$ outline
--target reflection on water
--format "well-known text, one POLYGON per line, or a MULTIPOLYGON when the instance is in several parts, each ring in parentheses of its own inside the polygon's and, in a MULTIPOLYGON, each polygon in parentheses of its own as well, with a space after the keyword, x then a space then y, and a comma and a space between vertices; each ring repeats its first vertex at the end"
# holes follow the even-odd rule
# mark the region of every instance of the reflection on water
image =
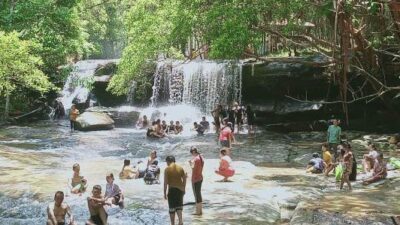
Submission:
MULTIPOLYGON (((55 191, 60 190, 68 193, 67 180, 72 174, 72 165, 77 161, 81 166, 81 172, 88 180, 90 188, 97 183, 105 187, 105 174, 110 171, 117 175, 122 166, 123 159, 128 158, 134 163, 146 159, 151 149, 156 149, 161 160, 170 154, 174 155, 187 171, 191 171, 186 161, 191 158, 188 152, 190 146, 196 145, 206 158, 204 193, 205 214, 201 219, 189 215, 195 207, 191 204, 185 207, 184 216, 188 224, 209 224, 211 221, 216 224, 277 224, 279 220, 279 209, 274 202, 309 192, 314 194, 314 190, 303 190, 307 187, 319 190, 334 186, 331 182, 313 184, 314 179, 295 167, 302 166, 298 159, 305 155, 320 150, 319 141, 324 140, 324 134, 319 132, 283 134, 261 131, 255 137, 250 139, 244 133, 236 136, 239 144, 235 146, 232 153, 237 171, 232 183, 223 183, 213 182, 219 179, 212 170, 218 166, 218 148, 216 135, 210 133, 203 136, 198 136, 192 133, 186 135, 169 137, 161 140, 145 139, 145 131, 123 128, 119 128, 109 131, 79 132, 69 132, 67 121, 58 121, 57 123, 43 122, 28 126, 14 126, 0 130, 0 224, 45 224, 46 206, 52 199, 55 191), (263 166, 273 166, 278 168, 255 167, 251 164, 263 166)), ((126 209, 113 208, 109 209, 109 224, 168 224, 167 202, 162 198, 162 185, 145 185, 143 180, 122 180, 116 179, 116 183, 123 189, 126 196, 126 209)), ((89 217, 85 200, 88 192, 81 196, 67 196, 65 201, 72 206, 73 212, 81 225, 89 217)), ((189 182, 185 202, 189 203, 194 201, 189 182)), ((391 196, 381 196, 384 202, 391 196)), ((333 205, 338 206, 342 203, 333 201, 333 205)), ((361 198, 358 192, 353 196, 361 198)), ((165 163, 161 163, 161 167, 165 169, 165 163)))

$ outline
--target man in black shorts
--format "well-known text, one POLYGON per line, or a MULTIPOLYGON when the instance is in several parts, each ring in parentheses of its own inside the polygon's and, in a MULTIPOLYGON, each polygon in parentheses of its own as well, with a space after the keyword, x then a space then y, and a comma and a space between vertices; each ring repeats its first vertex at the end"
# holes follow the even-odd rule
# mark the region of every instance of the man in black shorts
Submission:
POLYGON ((178 225, 182 225, 183 223, 182 215, 183 203, 183 197, 185 193, 186 181, 187 176, 185 172, 181 166, 175 164, 175 156, 167 156, 166 161, 168 166, 165 170, 164 179, 164 198, 168 200, 169 210, 171 225, 175 225, 175 212, 178 216, 179 221, 178 225), (167 193, 167 188, 168 190, 168 196, 167 193))

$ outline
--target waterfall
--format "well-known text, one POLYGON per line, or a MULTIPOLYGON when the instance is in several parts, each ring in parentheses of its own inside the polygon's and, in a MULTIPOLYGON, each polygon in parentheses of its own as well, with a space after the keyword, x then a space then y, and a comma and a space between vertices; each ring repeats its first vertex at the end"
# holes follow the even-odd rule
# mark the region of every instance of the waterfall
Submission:
POLYGON ((225 105, 231 104, 234 100, 241 104, 242 69, 242 65, 238 62, 226 61, 219 62, 206 60, 199 60, 190 62, 174 61, 161 61, 157 64, 157 68, 154 77, 153 95, 151 99, 151 103, 153 107, 164 103, 175 104, 183 103, 193 105, 198 107, 203 111, 211 111, 217 103, 225 105))
POLYGON ((83 83, 85 83, 84 81, 93 77, 96 70, 99 66, 103 66, 111 62, 117 63, 118 59, 112 59, 108 60, 84 60, 78 62, 73 65, 73 70, 67 79, 63 88, 62 92, 62 96, 60 100, 64 106, 65 110, 69 110, 74 102, 83 103, 87 101, 89 97, 90 91, 83 83))

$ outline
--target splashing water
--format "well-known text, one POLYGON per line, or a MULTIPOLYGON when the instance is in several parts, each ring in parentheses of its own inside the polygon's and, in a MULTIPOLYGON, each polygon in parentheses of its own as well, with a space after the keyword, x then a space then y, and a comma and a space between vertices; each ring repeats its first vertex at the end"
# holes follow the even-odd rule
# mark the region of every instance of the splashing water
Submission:
POLYGON ((77 62, 74 66, 74 69, 67 79, 63 88, 61 101, 63 105, 66 110, 70 109, 72 105, 72 102, 76 99, 81 102, 85 102, 88 98, 90 90, 78 81, 92 77, 94 75, 95 71, 99 66, 109 64, 107 63, 113 62, 115 63, 119 60, 115 59, 110 59, 108 60, 85 60, 77 62))
POLYGON ((200 61, 193 61, 186 63, 179 61, 159 61, 154 77, 153 95, 151 98, 151 106, 154 107, 163 103, 178 104, 183 103, 193 105, 199 107, 203 112, 210 111, 214 108, 215 104, 219 103, 225 105, 231 104, 234 101, 241 103, 242 73, 242 67, 241 63, 228 61, 219 62, 213 61, 204 60, 200 61))

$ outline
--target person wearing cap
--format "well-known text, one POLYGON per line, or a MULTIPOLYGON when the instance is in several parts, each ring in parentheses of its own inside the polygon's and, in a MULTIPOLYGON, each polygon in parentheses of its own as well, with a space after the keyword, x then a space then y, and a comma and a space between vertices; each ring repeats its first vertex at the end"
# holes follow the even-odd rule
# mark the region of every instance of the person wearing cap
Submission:
POLYGON ((183 223, 182 213, 183 207, 183 197, 185 193, 186 181, 187 176, 183 168, 175 163, 175 156, 167 156, 166 159, 167 167, 164 172, 164 199, 168 200, 169 210, 171 225, 175 225, 175 214, 177 214, 179 222, 178 225, 182 225, 183 223))
POLYGON ((191 147, 190 152, 192 156, 192 160, 189 160, 189 163, 192 169, 192 186, 196 204, 196 211, 194 215, 202 215, 202 199, 201 190, 203 179, 202 170, 203 172, 204 163, 204 159, 200 153, 198 151, 196 147, 191 147))
POLYGON ((349 178, 353 168, 353 160, 354 156, 351 150, 351 148, 350 144, 345 144, 343 145, 344 149, 343 161, 344 169, 343 174, 341 179, 340 188, 340 189, 344 189, 343 188, 344 183, 347 183, 349 190, 352 190, 351 184, 349 178))
POLYGON ((331 154, 335 155, 334 156, 334 161, 336 161, 337 155, 337 147, 339 143, 340 145, 341 139, 341 127, 338 125, 339 123, 337 119, 332 120, 333 124, 328 127, 327 134, 327 140, 331 154))
POLYGON ((309 162, 307 166, 307 173, 322 173, 324 168, 324 163, 322 159, 320 157, 318 153, 313 153, 313 157, 309 162))

